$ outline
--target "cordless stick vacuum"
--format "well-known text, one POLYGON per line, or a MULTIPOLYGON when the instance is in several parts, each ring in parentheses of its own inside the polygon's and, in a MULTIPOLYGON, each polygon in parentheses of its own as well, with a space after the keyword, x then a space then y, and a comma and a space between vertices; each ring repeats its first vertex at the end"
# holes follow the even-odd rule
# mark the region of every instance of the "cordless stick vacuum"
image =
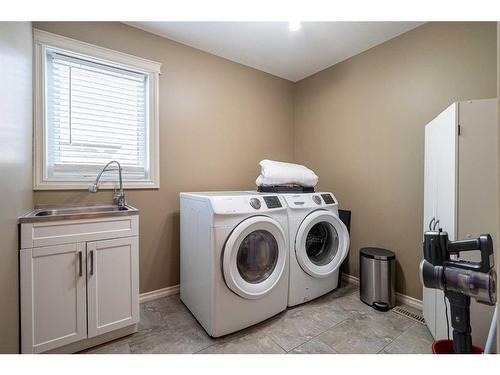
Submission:
POLYGON ((478 239, 455 241, 449 241, 447 233, 440 229, 425 232, 423 246, 424 258, 420 265, 422 282, 425 287, 443 290, 450 305, 451 315, 451 322, 453 330, 453 348, 455 353, 472 353, 472 341, 470 321, 470 302, 472 298, 481 303, 493 306, 496 302, 496 274, 494 270, 493 249, 492 239, 489 234, 481 235, 478 239), (461 252, 479 250, 481 255, 481 262, 472 262, 458 259, 461 252))

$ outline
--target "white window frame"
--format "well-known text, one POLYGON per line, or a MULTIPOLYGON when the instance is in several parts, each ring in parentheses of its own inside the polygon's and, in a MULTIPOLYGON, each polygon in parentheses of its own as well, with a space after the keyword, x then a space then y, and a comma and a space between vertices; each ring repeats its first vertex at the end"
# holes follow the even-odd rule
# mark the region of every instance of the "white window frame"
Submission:
MULTIPOLYGON (((135 70, 148 75, 149 88, 148 95, 149 114, 148 118, 149 144, 149 180, 123 180, 124 188, 141 189, 160 188, 159 147, 159 76, 161 72, 161 63, 156 62, 58 35, 40 30, 34 28, 34 141, 33 186, 34 190, 60 190, 87 189, 90 181, 78 180, 59 180, 51 179, 46 176, 46 131, 47 127, 46 118, 46 107, 45 57, 47 49, 56 49, 66 51, 76 56, 89 57, 106 62, 114 66, 135 70)), ((116 188, 116 180, 110 181, 103 180, 99 183, 100 188, 111 189, 116 188)))

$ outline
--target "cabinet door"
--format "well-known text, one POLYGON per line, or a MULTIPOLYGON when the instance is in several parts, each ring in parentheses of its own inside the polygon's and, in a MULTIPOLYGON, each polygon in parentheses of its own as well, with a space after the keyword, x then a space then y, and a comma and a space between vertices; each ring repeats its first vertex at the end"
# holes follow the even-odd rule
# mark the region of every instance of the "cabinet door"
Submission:
MULTIPOLYGON (((439 117, 440 121, 435 133, 439 155, 437 161, 437 217, 439 221, 439 227, 447 232, 450 240, 456 240, 457 214, 457 193, 458 181, 457 177, 458 143, 458 103, 454 103, 443 112, 439 117)), ((436 290, 436 307, 435 330, 434 339, 446 339, 449 331, 451 336, 452 329, 451 324, 449 302, 444 297, 444 293, 440 290, 436 290), (448 323, 446 318, 448 314, 448 323)))
POLYGON ((439 150, 438 140, 436 138, 437 129, 433 122, 432 122, 425 127, 425 146, 424 169, 424 213, 423 232, 429 230, 429 227, 435 223, 437 212, 438 176, 437 178, 438 169, 437 171, 438 164, 439 150))
MULTIPOLYGON (((424 187, 424 231, 429 230, 429 224, 434 217, 433 225, 437 222, 436 228, 442 228, 447 231, 450 239, 455 239, 456 232, 457 180, 458 125, 457 116, 457 103, 454 103, 428 124, 425 129, 425 164, 424 187)), ((423 310, 424 318, 432 335, 436 338, 443 338, 447 336, 446 315, 443 292, 423 287, 423 310)))
POLYGON ((439 122, 436 127, 434 136, 436 141, 436 148, 438 153, 437 162, 437 218, 439 221, 439 227, 447 232, 450 240, 456 240, 457 193, 458 181, 457 177, 458 141, 458 104, 454 103, 438 116, 439 122))
POLYGON ((84 243, 72 243, 60 245, 21 250, 21 301, 22 311, 21 315, 22 353, 39 353, 77 341, 87 337, 86 316, 86 288, 84 243))
POLYGON ((92 337, 139 322, 139 303, 138 299, 139 293, 138 272, 138 237, 128 237, 117 239, 92 242, 87 242, 88 312, 88 336, 92 337))
MULTIPOLYGON (((434 121, 425 126, 425 144, 424 173, 424 211, 423 232, 431 229, 436 220, 437 212, 437 171, 438 147, 437 140, 435 135, 436 131, 436 125, 434 121)), ((423 313, 425 321, 432 335, 435 336, 435 308, 436 306, 435 302, 436 294, 434 289, 423 287, 423 313)))

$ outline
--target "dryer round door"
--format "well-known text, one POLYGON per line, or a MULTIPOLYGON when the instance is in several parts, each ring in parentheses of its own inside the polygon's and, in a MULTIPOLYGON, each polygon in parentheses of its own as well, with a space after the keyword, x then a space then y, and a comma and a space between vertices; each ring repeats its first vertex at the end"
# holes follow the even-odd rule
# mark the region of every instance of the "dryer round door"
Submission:
POLYGON ((268 294, 275 286, 282 276, 285 268, 287 252, 285 234, 279 223, 275 220, 266 216, 254 216, 243 221, 235 227, 229 236, 225 244, 222 259, 222 270, 226 284, 232 291, 247 299, 258 299, 268 294))
POLYGON ((313 212, 306 217, 301 224, 297 232, 295 243, 295 254, 298 262, 303 270, 312 277, 321 278, 327 277, 337 270, 347 255, 349 244, 349 235, 346 227, 339 217, 327 211, 321 210, 313 212))

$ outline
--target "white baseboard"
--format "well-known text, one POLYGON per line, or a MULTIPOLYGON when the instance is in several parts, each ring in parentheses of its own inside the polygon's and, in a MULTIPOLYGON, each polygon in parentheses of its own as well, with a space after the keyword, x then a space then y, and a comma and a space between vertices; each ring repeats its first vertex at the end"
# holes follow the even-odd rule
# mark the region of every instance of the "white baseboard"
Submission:
POLYGON ((350 284, 354 285, 359 286, 359 278, 356 277, 348 274, 342 273, 342 280, 350 284))
MULTIPOLYGON (((421 311, 422 309, 422 301, 412 297, 396 292, 396 297, 398 305, 399 304, 404 304, 410 307, 417 309, 421 311)), ((354 276, 343 273, 342 276, 342 280, 353 285, 359 286, 359 278, 358 278, 354 276)))
MULTIPOLYGON (((160 298, 178 294, 180 290, 180 286, 178 285, 168 287, 139 294, 139 302, 142 303, 160 298)), ((422 311, 422 301, 412 297, 397 292, 396 294, 397 302, 422 311)), ((353 285, 359 286, 359 278, 354 276, 343 273, 342 276, 342 280, 353 285)))
POLYGON ((417 299, 413 297, 409 296, 396 292, 396 296, 398 303, 403 304, 421 311, 423 310, 423 307, 422 300, 417 299))
POLYGON ((179 293, 180 289, 180 288, 179 284, 176 285, 148 292, 142 293, 139 296, 139 303, 142 303, 169 296, 174 295, 179 293))

